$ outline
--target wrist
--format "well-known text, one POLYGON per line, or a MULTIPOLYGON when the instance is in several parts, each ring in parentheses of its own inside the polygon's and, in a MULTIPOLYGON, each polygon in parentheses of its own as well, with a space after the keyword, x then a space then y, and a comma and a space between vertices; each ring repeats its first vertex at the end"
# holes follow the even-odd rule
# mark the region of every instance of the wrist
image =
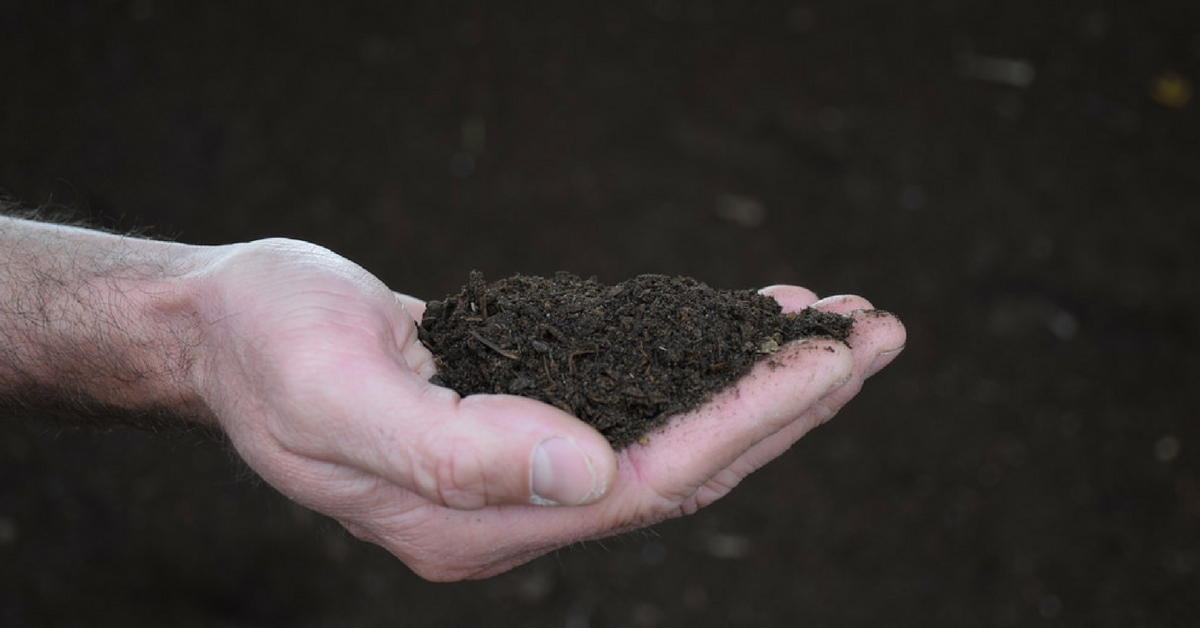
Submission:
POLYGON ((98 294, 112 296, 111 305, 124 309, 124 314, 114 314, 124 332, 114 351, 119 360, 117 371, 124 374, 123 381, 109 387, 108 398, 102 390, 94 393, 100 401, 134 413, 162 416, 177 423, 218 427, 205 395, 213 322, 221 318, 213 309, 214 300, 208 269, 217 249, 160 242, 145 242, 154 257, 161 262, 116 280, 99 289, 98 294))
POLYGON ((126 423, 164 425, 212 420, 200 393, 206 315, 203 309, 204 263, 212 249, 123 237, 80 229, 0 218, 0 348, 0 408, 15 414, 94 424, 126 423))

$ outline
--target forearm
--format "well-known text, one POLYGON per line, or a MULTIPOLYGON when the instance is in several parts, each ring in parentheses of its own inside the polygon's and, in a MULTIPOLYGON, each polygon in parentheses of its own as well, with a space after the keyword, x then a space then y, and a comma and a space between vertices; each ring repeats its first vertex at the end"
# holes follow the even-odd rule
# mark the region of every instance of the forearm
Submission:
POLYGON ((82 229, 0 217, 0 416, 24 415, 86 423, 212 421, 198 390, 202 369, 201 347, 205 331, 201 274, 204 248, 124 237, 82 229))

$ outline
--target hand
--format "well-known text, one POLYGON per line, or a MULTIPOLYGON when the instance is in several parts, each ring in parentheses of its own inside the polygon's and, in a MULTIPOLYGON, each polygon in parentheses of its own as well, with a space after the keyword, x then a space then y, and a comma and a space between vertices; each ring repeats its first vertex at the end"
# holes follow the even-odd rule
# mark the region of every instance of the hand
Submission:
MULTIPOLYGON (((572 542, 607 536, 698 510, 730 491, 742 478, 786 450, 806 432, 829 418, 859 390, 864 379, 891 361, 904 345, 904 327, 891 315, 859 312, 849 346, 821 339, 788 346, 775 355, 776 368, 759 365, 735 387, 651 436, 647 445, 634 445, 615 455, 600 433, 555 407, 505 394, 463 397, 427 382, 434 370, 429 352, 417 342, 414 323, 425 309, 422 301, 393 293, 363 269, 317 246, 291 241, 273 240, 234 246, 214 264, 208 277, 216 316, 208 335, 202 394, 244 459, 269 483, 298 502, 337 519, 354 535, 385 547, 423 577, 438 581, 495 575, 572 542)), ((872 308, 857 296, 820 300, 803 288, 780 286, 767 289, 789 312, 810 305, 842 314, 872 308)))

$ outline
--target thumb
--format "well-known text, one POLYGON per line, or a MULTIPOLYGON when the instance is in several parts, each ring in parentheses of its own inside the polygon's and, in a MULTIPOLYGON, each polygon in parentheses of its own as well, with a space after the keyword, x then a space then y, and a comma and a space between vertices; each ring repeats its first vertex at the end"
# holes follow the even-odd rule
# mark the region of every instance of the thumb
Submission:
POLYGON ((574 417, 551 406, 530 399, 505 395, 476 395, 460 398, 442 389, 432 389, 427 396, 439 397, 441 401, 422 408, 402 420, 408 434, 398 442, 375 440, 368 458, 369 470, 440 505, 463 510, 503 504, 580 505, 596 501, 606 494, 616 473, 616 455, 602 435, 574 417))

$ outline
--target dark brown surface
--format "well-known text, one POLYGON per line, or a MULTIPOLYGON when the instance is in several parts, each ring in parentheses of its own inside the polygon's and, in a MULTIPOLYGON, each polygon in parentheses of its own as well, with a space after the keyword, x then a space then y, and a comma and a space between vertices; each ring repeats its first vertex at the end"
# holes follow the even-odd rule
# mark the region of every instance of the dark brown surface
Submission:
POLYGON ((492 277, 569 271, 611 282, 644 273, 693 276, 721 289, 795 283, 822 294, 859 293, 903 318, 910 347, 844 410, 707 510, 639 534, 563 550, 496 579, 449 585, 425 584, 393 559, 253 482, 224 447, 127 431, 100 434, 0 421, 0 624, 7 626, 712 626, 1131 627, 1200 625, 1200 408, 1194 388, 1200 379, 1200 262, 1195 241, 1200 229, 1199 3, 1170 0, 673 1, 578 3, 0 1, 0 186, 30 202, 60 201, 109 226, 145 226, 188 242, 221 243, 271 235, 311 239, 356 260, 399 291, 432 299, 455 291, 473 267, 492 277), (1037 74, 1025 88, 964 73, 971 56, 1024 60, 1037 74), (1151 89, 1172 72, 1191 82, 1192 101, 1164 105, 1151 89))
POLYGON ((746 374, 755 363, 776 353, 784 343, 820 335, 844 342, 852 327, 852 318, 807 309, 786 315, 775 300, 751 290, 716 290, 691 278, 645 274, 610 286, 562 272, 552 277, 516 276, 488 283, 481 273, 472 273, 469 283, 455 295, 428 303, 420 325, 420 339, 434 356, 438 372, 433 381, 465 395, 488 393, 527 396, 556 406, 597 428, 616 448, 623 448, 666 424, 672 416, 693 409, 746 374))

